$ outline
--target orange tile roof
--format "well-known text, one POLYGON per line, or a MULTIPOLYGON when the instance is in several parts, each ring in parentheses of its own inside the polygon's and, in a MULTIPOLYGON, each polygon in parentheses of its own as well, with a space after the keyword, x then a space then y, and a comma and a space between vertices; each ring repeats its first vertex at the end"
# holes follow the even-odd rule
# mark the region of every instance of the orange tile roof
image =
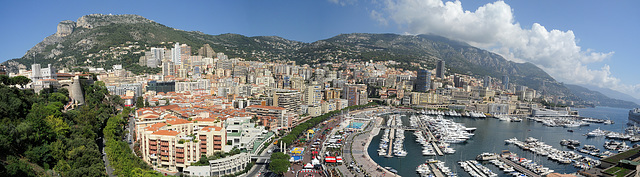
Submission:
POLYGON ((194 121, 198 121, 209 122, 213 122, 218 120, 214 118, 196 118, 192 120, 194 121))
POLYGON ((187 120, 181 119, 175 119, 171 120, 167 120, 166 123, 172 125, 176 125, 190 123, 192 122, 187 120))
POLYGON ((156 123, 154 124, 153 124, 145 128, 146 131, 155 131, 162 127, 163 127, 167 124, 165 123, 156 123))
POLYGON ((156 114, 148 113, 150 114, 145 114, 141 116, 139 116, 139 119, 156 119, 160 117, 160 115, 156 114))
POLYGON ((157 131, 151 134, 156 135, 172 136, 175 136, 179 134, 179 132, 170 130, 161 130, 157 131))
POLYGON ((208 126, 201 129, 204 131, 208 131, 210 132, 211 130, 216 131, 221 131, 222 129, 222 127, 212 126, 208 126))

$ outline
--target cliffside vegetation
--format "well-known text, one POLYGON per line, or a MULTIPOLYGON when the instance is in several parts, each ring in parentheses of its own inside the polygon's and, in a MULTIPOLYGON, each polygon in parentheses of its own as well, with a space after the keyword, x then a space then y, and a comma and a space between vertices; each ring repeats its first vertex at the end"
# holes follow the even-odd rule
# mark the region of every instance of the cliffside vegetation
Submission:
POLYGON ((54 176, 58 174, 62 176, 106 176, 105 168, 99 146, 101 142, 102 128, 108 118, 113 116, 116 110, 110 101, 107 89, 99 82, 91 85, 83 84, 85 104, 74 110, 63 111, 63 107, 69 100, 67 89, 62 89, 55 91, 45 89, 38 95, 30 89, 22 90, 10 85, 0 84, 0 117, 2 117, 0 125, 0 174, 11 176, 38 176, 49 175, 54 176))

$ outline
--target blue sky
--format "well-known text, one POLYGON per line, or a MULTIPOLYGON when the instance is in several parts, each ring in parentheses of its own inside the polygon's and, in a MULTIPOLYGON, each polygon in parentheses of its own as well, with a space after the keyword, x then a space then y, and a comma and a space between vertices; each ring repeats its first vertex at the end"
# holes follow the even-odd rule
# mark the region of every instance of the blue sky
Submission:
POLYGON ((21 57, 29 49, 47 36, 55 33, 57 23, 63 20, 76 20, 81 16, 94 13, 113 14, 137 14, 168 26, 184 30, 195 30, 210 34, 235 33, 250 36, 274 35, 297 41, 312 42, 344 33, 392 33, 405 34, 432 33, 468 42, 475 46, 496 52, 513 61, 525 61, 534 63, 562 82, 613 88, 640 98, 640 81, 637 70, 640 65, 637 55, 640 26, 640 1, 553 1, 549 0, 531 1, 503 1, 464 0, 459 3, 436 0, 378 0, 370 1, 348 0, 290 1, 180 1, 0 1, 0 21, 3 27, 0 31, 0 61, 21 57), (460 18, 456 21, 442 22, 437 16, 456 17, 456 11, 460 18), (482 14, 475 10, 480 7, 486 8, 482 14), (522 39, 520 43, 508 40, 512 38, 522 39), (474 28, 481 24, 490 24, 483 28, 474 28), (548 41, 534 44, 530 41, 548 41), (565 49, 578 47, 570 52, 565 49), (557 43, 568 44, 555 47, 557 43), (500 17, 508 20, 499 22, 500 17), (554 47, 544 47, 551 43, 554 47), (549 54, 540 54, 550 50, 549 54))

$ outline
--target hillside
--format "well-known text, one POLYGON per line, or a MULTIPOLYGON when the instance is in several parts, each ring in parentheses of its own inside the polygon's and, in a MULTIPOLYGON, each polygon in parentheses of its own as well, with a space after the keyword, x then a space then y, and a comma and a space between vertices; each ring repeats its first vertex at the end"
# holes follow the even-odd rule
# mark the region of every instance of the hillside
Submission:
POLYGON ((585 101, 585 104, 590 104, 594 106, 603 106, 623 108, 630 108, 628 109, 640 107, 640 105, 630 101, 621 100, 617 99, 610 98, 603 94, 597 91, 593 91, 578 85, 573 85, 567 84, 566 87, 570 89, 576 96, 585 101))
POLYGON ((217 52, 222 52, 231 57, 240 57, 250 60, 293 60, 299 63, 314 63, 349 61, 390 60, 401 62, 397 67, 416 69, 415 63, 427 68, 434 68, 436 60, 445 59, 449 73, 459 73, 480 76, 486 75, 498 78, 509 74, 511 82, 537 89, 544 94, 552 94, 571 99, 576 99, 566 87, 556 81, 541 69, 530 63, 517 63, 509 61, 497 54, 439 36, 427 35, 367 34, 358 33, 344 34, 311 43, 298 42, 274 36, 263 36, 251 37, 235 34, 210 35, 195 31, 185 31, 174 29, 137 15, 106 15, 94 14, 81 17, 76 21, 63 21, 59 23, 57 32, 36 45, 21 58, 4 62, 14 73, 20 68, 26 68, 35 62, 45 65, 50 63, 59 68, 72 68, 80 66, 89 66, 109 68, 116 63, 136 73, 155 73, 160 70, 140 66, 136 63, 145 50, 149 47, 171 46, 167 42, 178 42, 187 44, 192 47, 192 53, 197 54, 197 49, 208 43, 217 52))

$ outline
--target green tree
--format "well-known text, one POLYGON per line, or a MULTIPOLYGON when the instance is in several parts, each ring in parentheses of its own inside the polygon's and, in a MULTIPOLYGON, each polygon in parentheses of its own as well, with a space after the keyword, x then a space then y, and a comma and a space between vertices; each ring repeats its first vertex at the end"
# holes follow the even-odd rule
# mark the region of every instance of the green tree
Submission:
POLYGON ((0 83, 4 84, 5 85, 12 85, 11 82, 10 77, 6 75, 0 75, 0 83))
POLYGON ((277 174, 282 175, 286 172, 287 172, 290 166, 290 162, 288 160, 280 159, 274 159, 276 160, 272 160, 269 164, 269 170, 277 174))
POLYGON ((136 104, 136 108, 143 108, 144 106, 144 100, 142 96, 138 96, 140 97, 137 97, 136 104))
POLYGON ((28 78, 24 76, 16 76, 11 78, 11 82, 14 84, 20 85, 22 89, 25 85, 31 82, 31 79, 28 78))
POLYGON ((271 161, 269 165, 269 170, 271 170, 273 172, 281 175, 285 173, 289 169, 290 165, 289 158, 290 158, 289 155, 286 154, 281 152, 275 152, 277 153, 273 153, 270 158, 271 161))

